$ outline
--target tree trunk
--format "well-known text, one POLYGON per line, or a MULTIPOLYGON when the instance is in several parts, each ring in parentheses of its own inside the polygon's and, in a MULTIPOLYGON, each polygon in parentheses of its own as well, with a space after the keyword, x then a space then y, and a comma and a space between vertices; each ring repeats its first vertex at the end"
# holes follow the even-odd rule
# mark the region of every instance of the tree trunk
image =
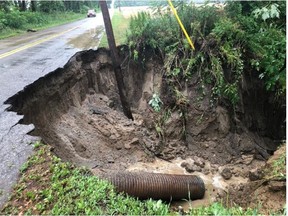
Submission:
POLYGON ((31 8, 32 12, 36 12, 36 2, 37 1, 33 0, 31 2, 31 8))
POLYGON ((108 9, 106 1, 105 0, 103 1, 99 1, 102 13, 105 26, 106 33, 110 51, 114 69, 114 71, 118 87, 120 99, 122 104, 123 111, 127 118, 134 120, 130 109, 130 105, 126 96, 125 88, 122 74, 122 70, 121 70, 119 57, 117 51, 115 40, 113 32, 112 26, 108 9))
POLYGON ((18 0, 17 6, 18 6, 20 12, 21 10, 21 0, 18 0))
POLYGON ((26 1, 24 0, 22 0, 21 5, 21 11, 26 11, 26 1))

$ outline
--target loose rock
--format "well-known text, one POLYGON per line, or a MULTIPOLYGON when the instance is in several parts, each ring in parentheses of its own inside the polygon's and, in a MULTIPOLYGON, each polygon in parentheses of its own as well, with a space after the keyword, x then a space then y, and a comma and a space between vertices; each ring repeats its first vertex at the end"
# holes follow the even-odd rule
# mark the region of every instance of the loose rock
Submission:
POLYGON ((195 165, 200 167, 203 168, 205 167, 205 161, 203 159, 196 157, 198 158, 194 158, 194 163, 195 165))
POLYGON ((203 172, 203 174, 208 175, 210 173, 209 169, 204 169, 203 172))
POLYGON ((108 158, 107 161, 109 163, 114 163, 116 161, 112 158, 108 158))
POLYGON ((134 145, 138 143, 139 143, 139 139, 135 137, 136 138, 133 138, 129 144, 132 145, 133 144, 134 145))
POLYGON ((126 150, 127 148, 127 150, 131 149, 131 147, 130 143, 126 143, 124 146, 126 150))
POLYGON ((264 176, 263 172, 260 170, 256 168, 257 169, 253 169, 249 171, 249 177, 250 181, 254 181, 262 179, 264 176))
POLYGON ((228 168, 224 168, 221 173, 221 175, 225 180, 229 180, 232 176, 232 173, 230 169, 228 168))
POLYGON ((181 167, 185 168, 186 171, 190 173, 197 171, 197 172, 201 172, 202 170, 200 167, 194 164, 186 163, 188 162, 183 162, 181 165, 181 167))
POLYGON ((273 192, 277 192, 283 190, 287 189, 286 188, 286 182, 284 181, 270 181, 269 184, 269 190, 273 192))

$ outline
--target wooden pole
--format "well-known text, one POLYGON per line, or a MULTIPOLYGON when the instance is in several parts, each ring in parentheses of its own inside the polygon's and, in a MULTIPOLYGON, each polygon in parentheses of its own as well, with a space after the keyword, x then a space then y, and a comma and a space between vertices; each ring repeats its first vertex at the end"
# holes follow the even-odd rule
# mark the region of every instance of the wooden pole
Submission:
POLYGON ((111 22, 106 0, 99 1, 103 17, 106 33, 112 60, 115 75, 118 88, 123 111, 126 117, 133 120, 133 118, 128 100, 126 95, 124 83, 120 64, 120 61, 117 50, 114 36, 111 22))

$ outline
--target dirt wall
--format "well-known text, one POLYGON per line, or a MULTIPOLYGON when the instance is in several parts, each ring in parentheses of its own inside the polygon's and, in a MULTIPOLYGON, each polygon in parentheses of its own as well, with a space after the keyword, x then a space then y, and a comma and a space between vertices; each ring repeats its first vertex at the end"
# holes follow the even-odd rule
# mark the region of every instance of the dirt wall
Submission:
MULTIPOLYGON (((223 164, 235 161, 246 155, 252 154, 256 159, 267 160, 279 144, 279 139, 285 137, 277 132, 276 143, 271 135, 271 122, 275 123, 275 128, 279 128, 283 119, 283 112, 277 112, 271 101, 264 100, 257 104, 265 95, 259 96, 261 90, 255 91, 251 86, 258 87, 250 76, 250 84, 245 77, 246 84, 243 88, 242 95, 242 103, 238 109, 238 113, 223 103, 211 105, 209 94, 203 98, 198 89, 197 76, 192 77, 183 90, 189 102, 185 110, 185 120, 178 109, 172 108, 176 101, 171 101, 171 88, 167 84, 163 75, 163 66, 161 60, 152 55, 146 55, 146 61, 135 62, 129 56, 127 47, 119 47, 122 60, 122 69, 128 97, 134 114, 141 116, 144 123, 133 129, 139 134, 131 134, 130 138, 134 136, 141 140, 141 147, 153 154, 166 159, 195 155, 215 163, 223 164), (161 125, 161 133, 157 132, 155 122, 161 113, 155 113, 148 103, 154 92, 161 93, 160 97, 163 99, 164 105, 171 108, 169 111, 171 115, 161 125), (277 116, 266 115, 273 107, 277 116), (144 130, 146 134, 142 135, 137 132, 144 130), (256 92, 252 96, 249 92, 256 92)), ((100 130, 94 131, 95 135, 85 139, 86 145, 81 144, 85 133, 78 138, 67 136, 69 129, 78 128, 80 132, 84 126, 78 127, 75 118, 69 127, 68 119, 73 118, 77 115, 83 116, 77 120, 86 119, 89 123, 89 115, 98 104, 103 102, 101 106, 105 113, 122 112, 111 60, 107 49, 100 49, 95 51, 91 50, 76 53, 65 66, 54 71, 36 81, 5 102, 12 105, 10 109, 24 115, 24 124, 33 123, 36 127, 34 134, 39 135, 48 143, 63 142, 64 149, 55 143, 56 152, 69 160, 75 155, 86 162, 92 156, 82 156, 89 152, 90 145, 88 139, 98 139, 100 134, 104 143, 113 143, 113 139, 100 130), (59 127, 65 121, 67 132, 59 132, 59 127), (72 152, 68 158, 67 149, 72 152), (78 110, 88 109, 84 113, 78 110), (71 143, 70 148, 64 143, 71 143), (79 143, 76 148, 73 143, 79 143)), ((92 132, 97 126, 95 122, 92 132)), ((209 87, 205 90, 209 92, 209 87)))

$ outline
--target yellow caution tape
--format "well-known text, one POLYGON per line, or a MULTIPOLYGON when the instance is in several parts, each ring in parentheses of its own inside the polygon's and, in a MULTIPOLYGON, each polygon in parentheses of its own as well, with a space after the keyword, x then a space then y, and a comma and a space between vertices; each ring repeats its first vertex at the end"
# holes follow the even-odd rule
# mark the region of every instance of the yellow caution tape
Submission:
POLYGON ((168 2, 178 22, 181 28, 184 33, 184 34, 186 37, 193 50, 195 50, 195 48, 189 36, 186 31, 186 30, 181 21, 177 13, 177 12, 172 3, 171 0, 168 0, 168 2))

